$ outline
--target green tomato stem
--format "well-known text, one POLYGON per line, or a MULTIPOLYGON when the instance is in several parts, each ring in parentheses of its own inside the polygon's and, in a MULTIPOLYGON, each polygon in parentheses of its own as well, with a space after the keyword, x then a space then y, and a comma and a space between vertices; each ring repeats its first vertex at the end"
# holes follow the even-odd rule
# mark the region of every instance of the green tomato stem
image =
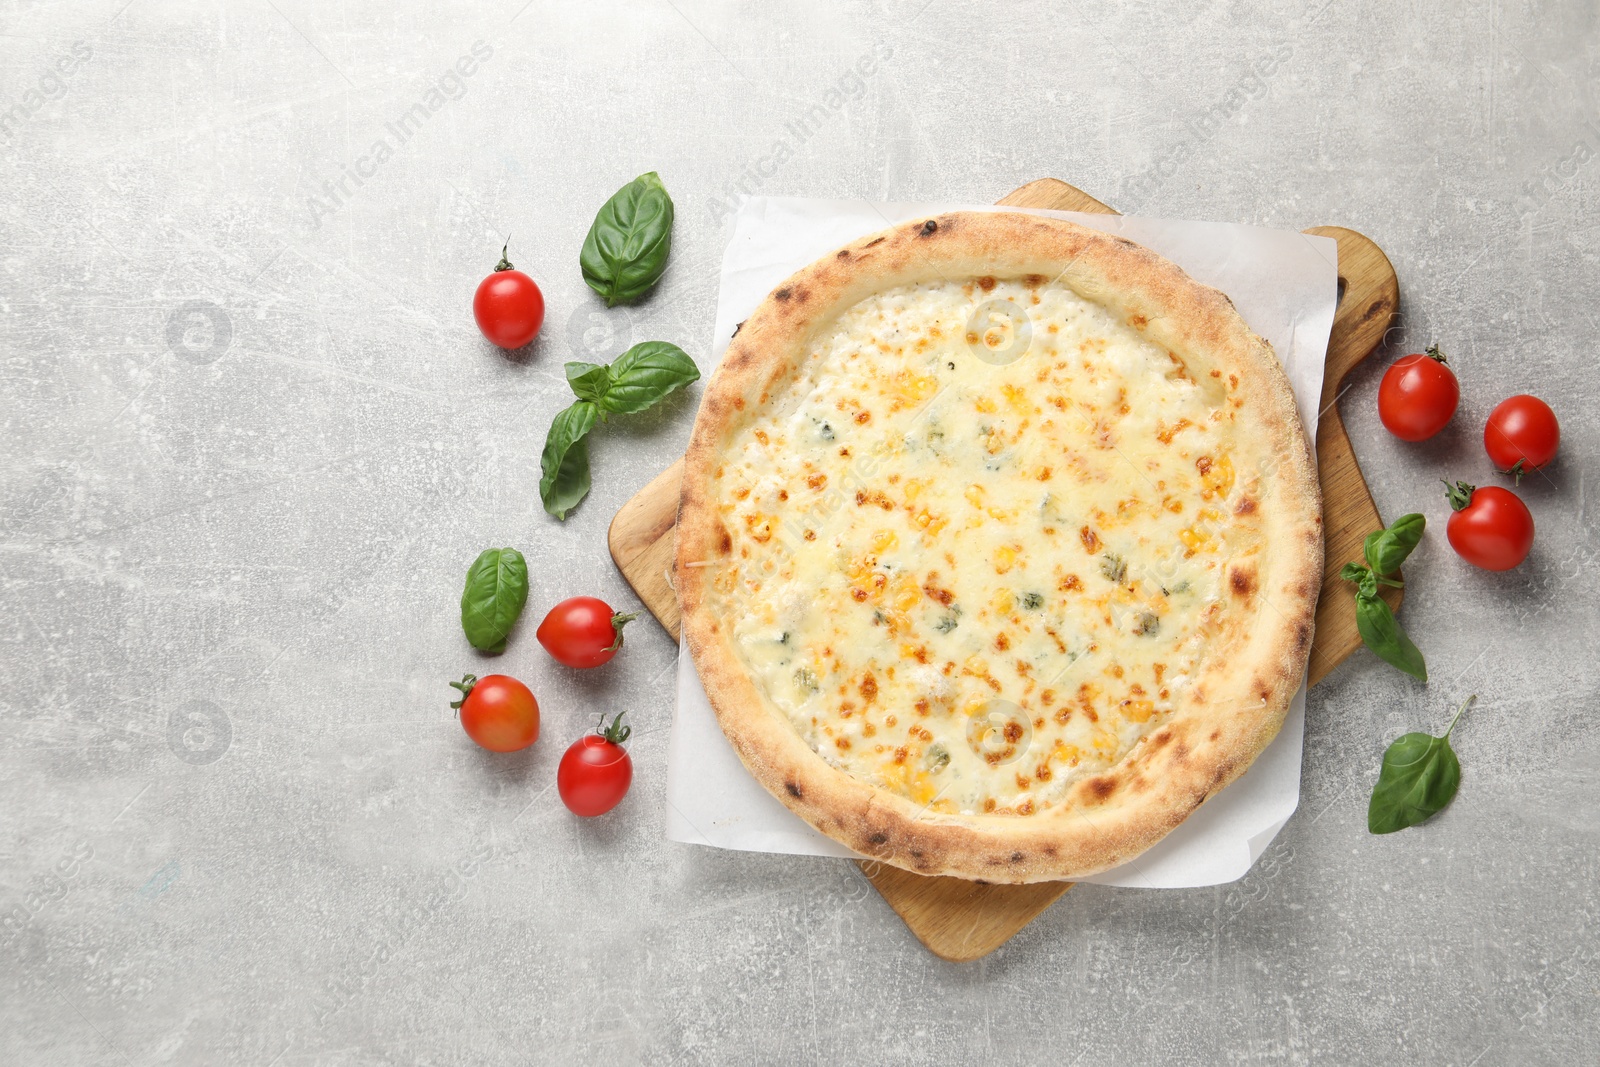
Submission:
POLYGON ((618 713, 609 727, 605 723, 604 715, 602 715, 601 724, 597 731, 608 743, 620 745, 631 736, 631 726, 623 724, 622 720, 626 712, 618 713))
POLYGON ((478 680, 476 676, 471 674, 465 674, 461 682, 451 682, 447 684, 461 692, 461 698, 451 703, 450 707, 458 712, 472 692, 478 680))
POLYGON ((1440 479, 1447 486, 1447 499, 1451 506, 1453 511, 1460 511, 1468 507, 1477 486, 1463 481, 1458 481, 1453 484, 1445 479, 1440 479))
POLYGON ((502 256, 495 268, 496 273, 514 269, 513 265, 509 261, 507 257, 507 253, 509 242, 509 234, 502 251, 502 256))
POLYGON ((615 652, 623 646, 623 629, 626 624, 639 617, 640 612, 614 614, 611 620, 614 630, 614 642, 603 651, 610 652, 615 652))

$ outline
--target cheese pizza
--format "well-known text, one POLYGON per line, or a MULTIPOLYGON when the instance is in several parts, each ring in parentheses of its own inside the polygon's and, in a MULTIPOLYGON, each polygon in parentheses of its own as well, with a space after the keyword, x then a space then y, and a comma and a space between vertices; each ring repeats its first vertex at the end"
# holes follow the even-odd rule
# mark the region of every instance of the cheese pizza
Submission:
POLYGON ((865 855, 914 871, 1001 882, 1073 879, 1135 858, 1241 773, 1274 737, 1305 672, 1322 563, 1321 505, 1310 452, 1282 366, 1225 297, 1139 245, 1064 221, 1013 212, 955 212, 896 227, 842 248, 786 280, 740 328, 707 390, 686 458, 674 572, 687 643, 721 726, 750 772, 778 799, 824 833, 865 855))

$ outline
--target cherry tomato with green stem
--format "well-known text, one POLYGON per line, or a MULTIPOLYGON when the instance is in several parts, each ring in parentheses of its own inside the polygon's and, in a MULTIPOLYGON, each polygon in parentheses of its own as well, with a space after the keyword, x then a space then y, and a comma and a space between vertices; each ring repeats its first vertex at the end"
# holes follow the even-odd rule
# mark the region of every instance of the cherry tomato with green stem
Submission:
POLYGON ((1388 368, 1381 381, 1378 396, 1378 408, 1381 421, 1390 432, 1403 440, 1417 442, 1431 438, 1447 424, 1455 412, 1459 401, 1459 384, 1438 346, 1434 344, 1425 354, 1415 353, 1403 357, 1388 368))
POLYGON ((1446 527, 1447 539, 1458 555, 1474 565, 1490 571, 1503 571, 1516 567, 1527 557, 1533 544, 1535 532, 1533 520, 1525 504, 1510 490, 1497 486, 1476 487, 1466 482, 1446 483, 1448 499, 1453 510, 1446 527))
POLYGON ((481 678, 468 674, 459 682, 448 683, 461 692, 461 698, 450 705, 457 710, 462 726, 471 739, 485 749, 496 752, 510 752, 527 748, 538 739, 540 721, 538 704, 528 687, 516 679, 502 675, 492 675, 481 678))
POLYGON ((1490 458, 1500 472, 1514 475, 1519 484, 1524 472, 1544 468, 1555 456, 1560 444, 1560 427, 1553 410, 1543 401, 1531 395, 1519 394, 1504 401, 1492 411, 1486 423, 1484 434, 1484 446, 1490 458))
POLYGON ((605 602, 593 597, 580 596, 567 599, 556 605, 540 624, 536 633, 537 639, 557 661, 574 668, 592 668, 610 661, 623 644, 623 626, 638 617, 638 613, 615 613, 605 602))
POLYGON ((481 332, 492 343, 504 349, 515 350, 529 344, 539 332, 545 315, 545 302, 538 285, 526 274, 514 268, 506 257, 508 240, 496 269, 479 284, 473 300, 474 317, 481 332))
POLYGON ((622 723, 623 713, 619 713, 610 725, 606 727, 603 716, 600 728, 574 742, 563 756, 558 767, 558 792, 563 802, 574 814, 584 817, 598 816, 611 810, 622 800, 631 785, 632 773, 631 757, 622 745, 631 734, 631 727, 622 723))

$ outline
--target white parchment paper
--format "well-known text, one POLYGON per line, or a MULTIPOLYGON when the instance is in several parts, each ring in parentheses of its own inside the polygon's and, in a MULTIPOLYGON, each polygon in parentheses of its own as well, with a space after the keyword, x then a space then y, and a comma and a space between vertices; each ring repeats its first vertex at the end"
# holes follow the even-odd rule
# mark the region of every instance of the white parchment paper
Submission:
MULTIPOLYGON (((1314 438, 1326 349, 1336 306, 1337 246, 1333 239, 1253 226, 1063 212, 1039 211, 1131 239, 1172 260, 1199 281, 1227 292, 1248 324, 1271 343, 1287 370, 1306 429, 1314 438)), ((791 813, 748 774, 718 725, 687 651, 679 657, 676 710, 668 747, 668 839, 729 849, 848 858, 856 856, 791 813)), ((1240 779, 1205 804, 1165 839, 1131 862, 1083 881, 1128 887, 1177 888, 1221 884, 1241 878, 1294 812, 1298 803, 1305 700, 1304 685, 1291 705, 1281 733, 1240 779)), ((841 245, 896 223, 953 210, 1019 210, 932 203, 879 203, 754 196, 742 206, 722 269, 712 358, 719 362, 738 324, 786 277, 841 245)))

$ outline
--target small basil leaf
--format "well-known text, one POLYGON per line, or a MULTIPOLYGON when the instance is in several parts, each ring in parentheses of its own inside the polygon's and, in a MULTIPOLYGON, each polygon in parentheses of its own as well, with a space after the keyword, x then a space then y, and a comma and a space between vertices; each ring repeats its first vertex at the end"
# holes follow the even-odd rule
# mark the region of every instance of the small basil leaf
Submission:
POLYGON ((470 644, 483 651, 500 652, 504 650, 507 638, 524 607, 528 594, 528 572, 524 557, 514 548, 498 548, 483 551, 469 568, 461 601, 461 617, 463 629, 470 644))
POLYGON ((1367 563, 1377 575, 1387 575, 1397 571, 1420 542, 1427 522, 1422 514, 1412 513, 1400 517, 1386 529, 1369 535, 1365 542, 1364 553, 1367 563))
POLYGON ((611 373, 608 366, 579 362, 569 362, 564 365, 569 385, 580 400, 599 402, 604 395, 611 382, 611 373))
POLYGON ((1356 619, 1359 632, 1365 644, 1387 663, 1423 682, 1428 681, 1423 655, 1400 627, 1387 603, 1376 595, 1363 590, 1356 595, 1356 619))
POLYGON ((633 346, 616 359, 610 366, 610 384, 599 403, 606 412, 616 414, 634 413, 644 410, 675 390, 697 380, 701 376, 693 360, 676 345, 659 341, 646 341, 633 346))
POLYGON ((674 206, 656 172, 645 173, 623 187, 602 206, 589 231, 579 257, 585 282, 611 306, 636 301, 652 288, 664 272, 671 247, 674 206))
POLYGON ((1340 570, 1339 577, 1345 581, 1360 583, 1363 575, 1369 573, 1368 568, 1362 566, 1353 562, 1347 562, 1340 570))
POLYGON ((1387 834, 1424 822, 1450 803, 1457 791, 1460 778, 1459 761, 1446 737, 1436 737, 1419 732, 1405 734, 1389 746, 1384 755, 1379 778, 1369 803, 1368 828, 1372 834, 1387 834))
POLYGON ((579 400, 558 414, 552 422, 541 458, 542 477, 540 484, 541 499, 546 511, 561 520, 586 496, 590 488, 590 476, 586 436, 597 420, 599 412, 595 403, 579 400))

